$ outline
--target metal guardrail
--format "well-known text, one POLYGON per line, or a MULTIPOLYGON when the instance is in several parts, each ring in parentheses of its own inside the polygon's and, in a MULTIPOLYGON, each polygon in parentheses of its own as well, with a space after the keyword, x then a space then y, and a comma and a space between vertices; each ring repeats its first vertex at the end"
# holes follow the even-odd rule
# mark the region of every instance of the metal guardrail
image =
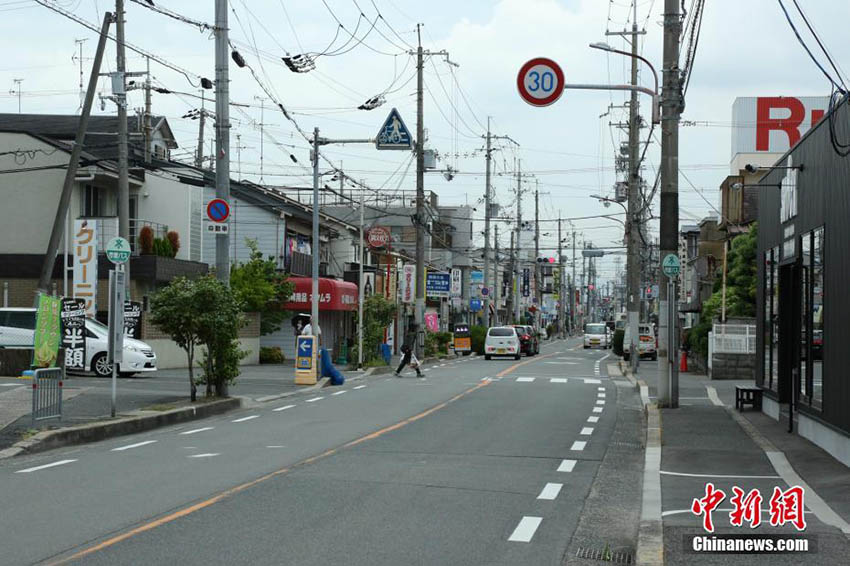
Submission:
POLYGON ((740 354, 755 354, 756 350, 756 325, 714 324, 712 333, 713 345, 712 352, 717 353, 740 354))
POLYGON ((37 421, 62 418, 62 392, 64 373, 61 368, 46 368, 35 370, 32 383, 32 425, 34 429, 37 421))

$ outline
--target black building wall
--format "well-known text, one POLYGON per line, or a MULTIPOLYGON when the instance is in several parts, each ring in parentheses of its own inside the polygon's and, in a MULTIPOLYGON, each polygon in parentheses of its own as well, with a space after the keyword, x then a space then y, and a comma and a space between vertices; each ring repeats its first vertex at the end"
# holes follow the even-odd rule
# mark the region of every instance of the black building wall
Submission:
MULTIPOLYGON (((850 379, 846 370, 850 365, 850 344, 844 339, 850 337, 850 156, 842 157, 834 151, 830 136, 830 115, 837 140, 850 144, 850 108, 843 102, 806 134, 776 165, 785 166, 791 154, 794 166, 802 165, 803 169, 797 172, 797 216, 784 225, 794 224, 796 238, 818 227, 824 226, 823 369, 823 412, 800 406, 800 410, 850 435, 850 379)), ((783 225, 780 221, 781 184, 787 170, 775 169, 762 179, 759 195, 758 276, 759 280, 757 314, 758 335, 757 342, 757 381, 762 384, 764 376, 764 301, 765 253, 775 246, 783 246, 783 225)), ((799 298, 789 296, 786 289, 780 289, 780 317, 793 308, 789 302, 799 298)), ((790 344, 780 344, 780 358, 788 348, 801 348, 800 336, 790 344)), ((780 264, 789 261, 783 257, 780 264)), ((799 242, 796 247, 799 256, 799 242)), ((774 396, 767 390, 766 395, 774 396)))

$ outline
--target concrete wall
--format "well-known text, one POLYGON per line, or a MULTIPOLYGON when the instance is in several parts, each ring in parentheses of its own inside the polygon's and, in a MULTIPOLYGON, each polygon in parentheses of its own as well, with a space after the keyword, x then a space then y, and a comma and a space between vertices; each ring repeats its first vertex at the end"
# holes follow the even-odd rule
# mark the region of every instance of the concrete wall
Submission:
POLYGON ((805 413, 797 412, 798 433, 823 449, 846 466, 850 467, 850 440, 847 436, 836 431, 809 417, 805 413))
POLYGON ((751 380, 755 379, 755 366, 756 364, 755 355, 749 354, 722 354, 714 353, 712 359, 711 379, 724 379, 751 380))

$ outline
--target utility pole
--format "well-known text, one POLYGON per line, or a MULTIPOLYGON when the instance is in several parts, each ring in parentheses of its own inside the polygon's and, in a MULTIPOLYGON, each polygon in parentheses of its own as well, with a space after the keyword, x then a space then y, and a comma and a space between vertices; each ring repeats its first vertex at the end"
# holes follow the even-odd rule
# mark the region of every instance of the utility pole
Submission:
MULTIPOLYGON (((678 0, 665 0, 664 24, 662 106, 660 216, 660 259, 669 254, 678 254, 678 133, 679 117, 682 107, 680 75, 678 66, 679 56, 679 38, 681 27, 678 0)), ((678 367, 675 360, 676 344, 674 337, 676 318, 675 314, 676 292, 668 293, 667 285, 659 284, 658 379, 658 405, 678 408, 678 367)))
POLYGON ((9 94, 13 95, 17 95, 18 103, 18 113, 21 114, 21 97, 22 93, 21 88, 21 84, 24 79, 20 78, 12 79, 15 84, 14 88, 10 89, 9 94))
POLYGON ((558 326, 560 337, 565 338, 566 307, 565 284, 565 279, 566 273, 563 260, 562 239, 562 231, 560 211, 559 210, 558 227, 558 255, 559 277, 559 284, 558 288, 559 302, 558 316, 559 324, 558 326))
POLYGON ((502 272, 499 260, 499 247, 498 224, 494 225, 495 233, 495 242, 494 264, 495 270, 494 283, 494 287, 493 291, 495 299, 494 318, 493 326, 499 326, 499 317, 498 313, 500 304, 501 280, 502 272))
POLYGON ((534 287, 535 285, 534 297, 537 301, 535 311, 535 327, 540 328, 540 310, 542 307, 542 295, 540 287, 542 278, 541 273, 540 263, 537 261, 539 257, 539 191, 537 187, 538 183, 535 178, 536 187, 535 190, 535 234, 534 238, 535 242, 534 269, 534 287))
POLYGON ((417 330, 415 352, 420 360, 423 356, 424 340, 423 328, 424 322, 425 300, 425 270, 424 259, 425 255, 424 244, 425 237, 424 200, 424 99, 423 94, 424 54, 421 42, 421 24, 417 24, 417 32, 418 46, 416 51, 417 57, 417 120, 416 153, 417 170, 416 175, 416 281, 415 288, 416 294, 415 311, 414 316, 417 330))
POLYGON ((37 306, 38 294, 48 292, 60 241, 67 216, 74 185, 74 181, 78 167, 96 89, 110 24, 113 18, 113 14, 105 13, 95 55, 75 138, 71 151, 58 206, 42 267, 38 284, 36 289, 35 306, 37 306))
POLYGON ((510 235, 510 262, 509 271, 511 276, 510 279, 508 292, 510 297, 509 308, 506 307, 506 319, 503 323, 508 324, 514 310, 514 304, 517 300, 518 284, 516 277, 516 269, 515 265, 516 261, 515 236, 515 231, 511 228, 510 235))
POLYGON ((264 107, 265 97, 254 96, 254 99, 261 101, 261 117, 259 125, 260 131, 260 175, 259 184, 264 184, 264 125, 265 127, 264 118, 264 107))
POLYGON ((573 288, 571 292, 570 300, 571 304, 572 327, 575 332, 577 321, 577 308, 575 294, 575 287, 577 282, 576 275, 576 233, 574 229, 572 232, 572 284, 573 288))
POLYGON ((152 129, 152 106, 151 91, 150 68, 150 57, 147 57, 147 68, 145 86, 145 103, 144 126, 144 138, 145 142, 144 157, 146 163, 150 163, 151 159, 152 129))
POLYGON ((83 44, 89 39, 86 38, 82 39, 75 39, 75 43, 77 44, 79 51, 79 55, 72 56, 72 60, 77 59, 79 63, 79 78, 80 100, 79 110, 81 110, 85 99, 83 65, 84 61, 83 54, 83 44))
MULTIPOLYGON (((359 256, 358 260, 359 268, 359 278, 358 325, 358 369, 362 369, 363 361, 363 304, 365 299, 364 278, 364 262, 366 256, 364 252, 364 218, 365 192, 361 190, 360 215, 359 238, 359 256)), ((341 169, 339 173, 341 189, 343 188, 344 175, 341 169)))
MULTIPOLYGON (((486 146, 485 193, 485 232, 484 255, 484 284, 486 288, 490 284, 490 219, 491 199, 490 195, 491 177, 491 143, 490 118, 488 115, 487 122, 486 146)), ((485 328, 489 328, 490 324, 490 315, 489 311, 490 303, 490 292, 484 298, 484 317, 483 319, 485 328)), ((498 275, 496 279, 498 286, 498 275)))
POLYGON ((516 256, 517 260, 515 265, 517 286, 516 293, 516 300, 514 306, 514 324, 520 324, 520 296, 522 295, 521 288, 521 277, 522 269, 521 265, 522 227, 522 210, 521 206, 522 198, 522 188, 521 159, 517 161, 517 221, 516 256))
POLYGON ((201 107, 199 115, 199 130, 197 148, 195 162, 195 166, 198 168, 203 168, 204 156, 204 131, 206 114, 205 105, 205 95, 203 89, 201 91, 201 107))
MULTIPOLYGON (((114 93, 118 109, 118 210, 119 228, 118 235, 130 241, 129 204, 129 184, 128 139, 126 82, 125 19, 124 0, 116 0, 116 47, 117 57, 116 72, 119 83, 118 91, 114 93)), ((124 265, 125 272, 126 292, 127 299, 131 298, 131 286, 130 261, 124 265)), ((115 88, 115 82, 113 78, 113 88, 115 88)))
MULTIPOLYGON (((216 132, 216 155, 215 163, 216 197, 230 202, 230 154, 229 85, 229 64, 230 58, 228 32, 228 0, 215 0, 215 66, 216 80, 215 84, 216 106, 215 128, 216 132)), ((217 233, 215 237, 216 241, 216 275, 219 281, 229 286, 230 276, 230 266, 229 233, 217 233)), ((318 289, 313 289, 314 297, 318 294, 318 289)), ((318 242, 315 238, 313 242, 317 249, 318 242)), ((313 322, 317 324, 317 317, 313 322)))

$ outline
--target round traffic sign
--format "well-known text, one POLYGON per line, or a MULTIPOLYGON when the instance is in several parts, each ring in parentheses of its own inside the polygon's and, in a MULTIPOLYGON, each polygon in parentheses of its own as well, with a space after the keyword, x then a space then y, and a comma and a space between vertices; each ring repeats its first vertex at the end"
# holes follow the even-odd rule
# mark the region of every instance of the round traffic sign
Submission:
POLYGON ((680 270, 680 262, 679 257, 675 254, 667 254, 664 258, 662 262, 662 271, 669 279, 679 274, 680 270))
POLYGON ((529 60, 520 68, 517 78, 517 86, 521 97, 529 104, 540 107, 547 106, 558 100, 563 92, 565 83, 563 71, 555 61, 547 58, 540 57, 529 60))
POLYGON ((226 200, 218 198, 210 200, 207 206, 207 216, 211 221, 219 223, 226 222, 230 214, 230 206, 226 200))
POLYGON ((480 292, 482 296, 486 296, 489 295, 489 291, 490 292, 488 287, 482 287, 480 292))
POLYGON ((106 248, 106 256, 113 264, 123 264, 130 258, 131 252, 130 244, 125 238, 119 237, 115 237, 108 241, 106 248))

